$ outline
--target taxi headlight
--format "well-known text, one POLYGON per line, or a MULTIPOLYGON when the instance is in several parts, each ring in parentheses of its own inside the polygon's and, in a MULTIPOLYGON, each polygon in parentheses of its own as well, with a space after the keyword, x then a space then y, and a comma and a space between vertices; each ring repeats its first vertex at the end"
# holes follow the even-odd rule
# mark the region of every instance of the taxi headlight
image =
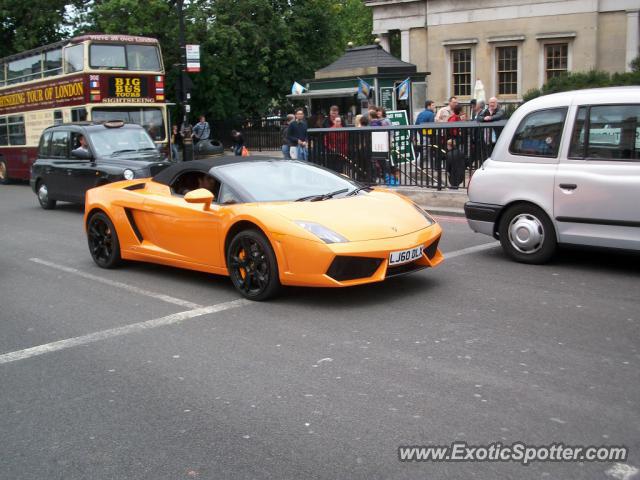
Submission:
POLYGON ((129 169, 125 169, 123 172, 123 175, 126 180, 131 180, 135 178, 135 172, 129 169))
POLYGON ((414 203, 414 208, 426 219, 428 224, 427 226, 430 226, 436 223, 434 219, 423 209, 418 205, 414 203))
POLYGON ((297 225, 313 234, 319 238, 324 242, 328 244, 337 243, 344 243, 349 241, 348 239, 336 232, 320 224, 313 222, 298 220, 294 222, 297 224, 297 225))

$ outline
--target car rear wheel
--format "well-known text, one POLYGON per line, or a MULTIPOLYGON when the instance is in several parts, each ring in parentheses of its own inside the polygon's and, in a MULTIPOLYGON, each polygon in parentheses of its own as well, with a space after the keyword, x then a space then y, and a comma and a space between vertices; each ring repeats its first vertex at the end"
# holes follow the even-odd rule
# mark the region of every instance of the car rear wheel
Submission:
POLYGON ((98 266, 108 269, 116 267, 121 262, 120 247, 117 233, 110 219, 103 212, 97 212, 92 215, 89 220, 87 226, 87 234, 89 250, 94 261, 98 266))
POLYGON ((38 200, 42 208, 46 210, 54 209, 56 205, 56 200, 50 197, 49 194, 48 188, 45 182, 39 182, 37 188, 37 194, 38 200))
POLYGON ((227 264, 230 277, 235 288, 245 297, 251 300, 260 301, 273 297, 280 288, 279 273, 275 254, 267 238, 259 231, 250 229, 239 232, 230 242, 227 253, 227 264))
POLYGON ((9 183, 7 168, 5 161, 1 160, 0 161, 0 184, 1 184, 5 185, 9 183))
POLYGON ((557 248, 557 244, 554 227, 551 221, 544 211, 535 205, 521 204, 509 208, 501 218, 499 226, 499 238, 504 251, 513 259, 519 262, 531 264, 542 264, 550 260, 557 248))

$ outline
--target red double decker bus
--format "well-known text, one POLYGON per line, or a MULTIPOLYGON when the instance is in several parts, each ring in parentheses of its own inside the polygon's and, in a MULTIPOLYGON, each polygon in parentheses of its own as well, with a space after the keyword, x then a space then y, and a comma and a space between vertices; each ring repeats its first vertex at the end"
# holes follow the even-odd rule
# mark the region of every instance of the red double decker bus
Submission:
POLYGON ((153 38, 124 35, 88 34, 0 59, 0 184, 12 179, 29 179, 30 168, 35 159, 40 136, 44 128, 56 124, 88 120, 96 121, 117 120, 139 124, 147 130, 154 141, 168 154, 168 121, 164 87, 164 70, 159 42, 153 38))

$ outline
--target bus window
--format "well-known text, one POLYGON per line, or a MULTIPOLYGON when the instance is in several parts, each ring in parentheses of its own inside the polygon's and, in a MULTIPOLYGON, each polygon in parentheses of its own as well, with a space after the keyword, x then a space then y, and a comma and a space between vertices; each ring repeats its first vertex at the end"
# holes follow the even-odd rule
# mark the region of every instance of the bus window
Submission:
POLYGON ((44 64, 44 77, 52 76, 62 74, 62 53, 61 49, 55 49, 57 50, 52 50, 45 53, 44 64))
POLYGON ((0 63, 0 86, 4 86, 5 84, 5 65, 0 63))
POLYGON ((25 145, 26 143, 25 131, 24 116, 21 115, 17 116, 8 116, 8 131, 9 141, 10 145, 25 145))
POLYGON ((86 121, 87 117, 87 112, 85 108, 81 108, 75 108, 71 110, 71 121, 73 122, 77 122, 86 121))
POLYGON ((161 108, 137 108, 133 107, 127 108, 114 108, 94 107, 92 110, 92 120, 97 122, 101 121, 116 120, 121 120, 125 122, 138 124, 144 127, 154 141, 162 141, 166 139, 165 125, 161 108))
POLYGON ((9 62, 8 67, 8 83, 12 84, 29 81, 41 77, 41 55, 37 55, 9 62))
POLYGON ((0 146, 4 146, 8 145, 8 135, 7 118, 5 117, 0 117, 0 146))
POLYGON ((121 45, 92 44, 90 47, 90 66, 93 68, 120 69, 127 69, 125 47, 121 45))
POLYGON ((66 47, 63 49, 64 61, 64 67, 65 73, 68 73, 82 71, 84 67, 84 47, 82 44, 66 47))
POLYGON ((150 71, 160 71, 160 65, 157 46, 149 45, 127 45, 127 61, 129 70, 150 71))

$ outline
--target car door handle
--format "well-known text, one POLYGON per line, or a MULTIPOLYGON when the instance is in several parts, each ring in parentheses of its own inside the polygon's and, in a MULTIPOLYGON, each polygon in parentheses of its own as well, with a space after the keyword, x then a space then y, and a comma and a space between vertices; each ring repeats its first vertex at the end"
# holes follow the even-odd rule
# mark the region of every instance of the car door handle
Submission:
POLYGON ((576 184, 572 184, 562 183, 563 184, 559 184, 559 187, 564 190, 573 190, 577 189, 577 185, 576 184))

